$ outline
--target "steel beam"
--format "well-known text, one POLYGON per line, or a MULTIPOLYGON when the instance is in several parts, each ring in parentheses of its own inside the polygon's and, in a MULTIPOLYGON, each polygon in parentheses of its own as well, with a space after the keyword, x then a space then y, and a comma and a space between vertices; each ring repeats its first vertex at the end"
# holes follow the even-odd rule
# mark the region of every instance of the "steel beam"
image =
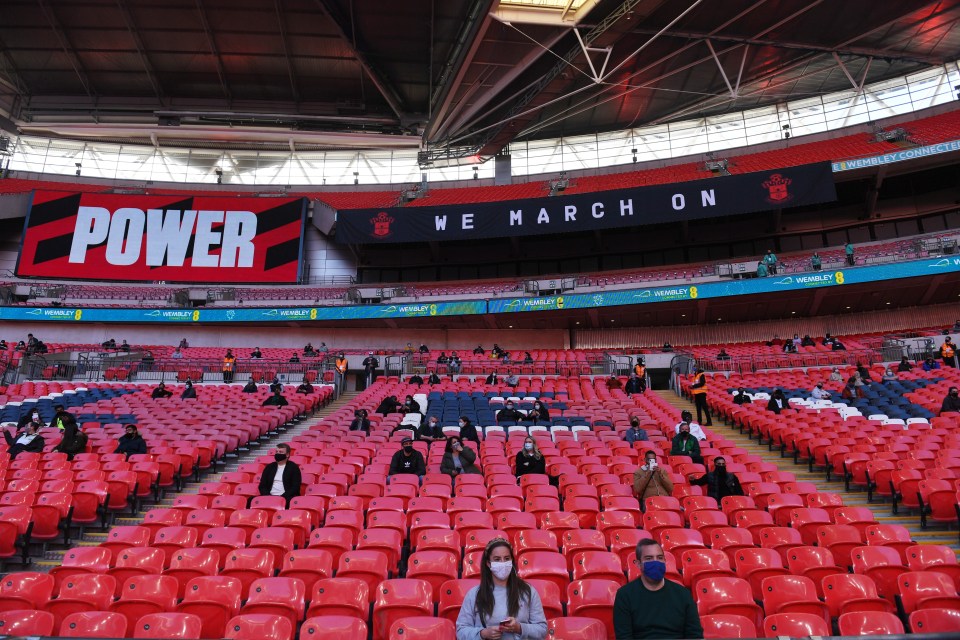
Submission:
POLYGON ((87 73, 74 48, 70 42, 58 18, 46 0, 37 0, 39 6, 55 35, 60 45, 62 50, 67 57, 88 97, 93 98, 95 94, 87 73))
POLYGON ((164 105, 164 92, 157 76, 154 68, 147 55, 145 46, 140 36, 139 30, 129 9, 128 3, 123 0, 116 0, 117 7, 122 17, 136 48, 148 79, 159 102, 164 105))
POLYGON ((408 115, 401 99, 392 84, 376 70, 363 53, 359 42, 355 41, 349 36, 346 23, 343 18, 330 0, 315 0, 315 4, 330 21, 338 37, 348 46, 356 61, 395 114, 401 123, 405 121, 408 115))
POLYGON ((286 61, 292 96, 295 102, 300 103, 300 95, 297 84, 295 71, 293 65, 291 52, 286 27, 284 20, 283 0, 275 0, 275 7, 282 44, 286 61))
POLYGON ((10 54, 4 42, 0 39, 0 68, 5 69, 7 78, 0 74, 0 81, 21 95, 25 95, 29 94, 29 90, 10 54))
POLYGON ((216 44, 214 36, 206 10, 203 4, 203 0, 196 0, 196 5, 202 26, 207 39, 211 54, 213 55, 220 84, 225 96, 228 101, 232 101, 232 93, 227 83, 226 74, 221 55, 216 44))

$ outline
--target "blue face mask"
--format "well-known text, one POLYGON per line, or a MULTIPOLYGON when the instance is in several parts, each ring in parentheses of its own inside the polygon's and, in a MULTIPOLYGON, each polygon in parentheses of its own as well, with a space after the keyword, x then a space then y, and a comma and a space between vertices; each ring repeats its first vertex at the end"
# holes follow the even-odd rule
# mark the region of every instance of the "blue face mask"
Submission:
POLYGON ((666 572, 666 566, 665 562, 654 560, 644 561, 642 565, 642 571, 643 575, 653 582, 659 582, 663 580, 666 572))

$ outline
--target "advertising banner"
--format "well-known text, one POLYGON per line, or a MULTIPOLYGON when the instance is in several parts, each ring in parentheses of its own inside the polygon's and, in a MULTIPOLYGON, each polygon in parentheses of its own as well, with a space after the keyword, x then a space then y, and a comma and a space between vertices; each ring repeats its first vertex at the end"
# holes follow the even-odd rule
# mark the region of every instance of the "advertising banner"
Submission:
POLYGON ((671 184, 520 200, 512 200, 459 205, 340 210, 337 215, 335 241, 345 244, 380 244, 542 235, 556 233, 598 230, 717 217, 834 201, 836 192, 830 163, 820 163, 782 169, 671 184))
POLYGON ((306 213, 305 198, 256 198, 129 195, 37 191, 27 217, 17 269, 17 276, 114 281, 233 283, 297 283, 301 261, 303 230, 306 213))

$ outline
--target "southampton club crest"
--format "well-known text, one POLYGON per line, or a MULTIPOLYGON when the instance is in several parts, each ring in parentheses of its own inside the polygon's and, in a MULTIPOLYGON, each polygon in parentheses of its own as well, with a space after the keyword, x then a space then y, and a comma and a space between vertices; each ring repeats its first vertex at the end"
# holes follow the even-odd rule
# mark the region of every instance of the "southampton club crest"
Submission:
POLYGON ((781 174, 772 174, 769 178, 761 184, 768 192, 767 201, 772 204, 781 204, 791 201, 793 196, 789 193, 788 186, 792 183, 792 179, 783 177, 781 174))
POLYGON ((391 233, 390 225, 396 220, 385 212, 380 212, 378 215, 370 219, 370 222, 373 226, 372 237, 379 239, 383 239, 389 237, 391 233))

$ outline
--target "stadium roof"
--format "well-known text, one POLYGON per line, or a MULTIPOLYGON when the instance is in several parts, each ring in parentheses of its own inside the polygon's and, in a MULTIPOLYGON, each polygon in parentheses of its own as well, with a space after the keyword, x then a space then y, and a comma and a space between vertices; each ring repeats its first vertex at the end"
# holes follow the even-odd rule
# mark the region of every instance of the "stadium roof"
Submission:
POLYGON ((422 162, 471 161, 492 157, 515 139, 553 138, 730 112, 849 89, 949 63, 960 57, 960 1, 822 0, 402 0, 4 0, 0 26, 0 111, 2 128, 32 135, 159 145, 192 143, 201 148, 248 143, 254 148, 423 149, 422 162))

